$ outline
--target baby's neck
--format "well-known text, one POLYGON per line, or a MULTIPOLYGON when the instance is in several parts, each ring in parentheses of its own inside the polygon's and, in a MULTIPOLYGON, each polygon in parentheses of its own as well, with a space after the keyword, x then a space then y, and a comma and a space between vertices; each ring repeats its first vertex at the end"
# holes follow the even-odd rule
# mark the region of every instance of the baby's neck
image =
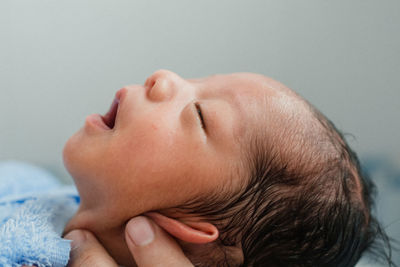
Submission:
POLYGON ((135 267, 137 266, 134 261, 128 248, 125 239, 125 225, 122 224, 118 226, 111 226, 109 227, 102 225, 92 218, 91 219, 90 213, 80 212, 78 211, 71 219, 67 224, 64 230, 63 236, 74 229, 83 229, 88 230, 93 233, 114 260, 116 260, 118 264, 128 267, 135 267))

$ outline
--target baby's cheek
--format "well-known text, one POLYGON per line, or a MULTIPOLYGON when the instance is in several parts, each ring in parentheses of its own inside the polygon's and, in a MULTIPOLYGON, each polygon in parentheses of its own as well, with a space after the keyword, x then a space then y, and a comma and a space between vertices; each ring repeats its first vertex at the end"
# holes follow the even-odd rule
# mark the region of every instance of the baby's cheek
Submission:
POLYGON ((146 204, 151 204, 152 207, 157 208, 180 204, 188 199, 198 192, 199 175, 198 168, 201 164, 198 159, 205 156, 202 152, 201 139, 197 142, 190 136, 184 135, 188 133, 180 130, 175 124, 170 124, 165 120, 154 118, 147 118, 149 120, 132 123, 132 127, 120 133, 118 137, 112 145, 115 162, 114 165, 123 180, 123 187, 132 195, 146 199, 146 204), (140 127, 134 127, 140 125, 140 127))

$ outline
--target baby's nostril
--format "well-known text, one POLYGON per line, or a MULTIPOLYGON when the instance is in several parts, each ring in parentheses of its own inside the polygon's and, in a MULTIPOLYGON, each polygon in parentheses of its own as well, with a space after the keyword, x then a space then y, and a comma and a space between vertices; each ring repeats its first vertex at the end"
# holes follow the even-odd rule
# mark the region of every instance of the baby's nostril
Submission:
POLYGON ((172 95, 172 90, 173 90, 172 86, 169 81, 170 80, 164 79, 156 79, 152 87, 148 88, 148 96, 150 100, 155 101, 164 101, 169 99, 172 95))
POLYGON ((156 80, 154 79, 150 79, 150 78, 146 81, 145 85, 147 88, 148 86, 150 90, 154 85, 156 82, 156 80))
POLYGON ((150 77, 149 76, 145 82, 145 87, 148 87, 150 89, 156 84, 157 80, 158 80, 162 77, 161 76, 154 74, 153 73, 150 77))

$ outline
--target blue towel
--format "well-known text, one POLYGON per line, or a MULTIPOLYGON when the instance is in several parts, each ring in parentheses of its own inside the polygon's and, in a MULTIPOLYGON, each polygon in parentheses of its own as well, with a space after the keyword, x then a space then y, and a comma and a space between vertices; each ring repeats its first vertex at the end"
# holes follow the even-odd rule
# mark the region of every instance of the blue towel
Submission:
POLYGON ((76 190, 73 186, 66 186, 59 183, 57 179, 48 172, 32 165, 19 162, 10 161, 8 162, 0 162, 0 266, 13 266, 32 265, 41 267, 48 266, 66 266, 69 260, 70 246, 70 241, 60 237, 66 224, 76 211, 79 204, 79 197, 76 190))

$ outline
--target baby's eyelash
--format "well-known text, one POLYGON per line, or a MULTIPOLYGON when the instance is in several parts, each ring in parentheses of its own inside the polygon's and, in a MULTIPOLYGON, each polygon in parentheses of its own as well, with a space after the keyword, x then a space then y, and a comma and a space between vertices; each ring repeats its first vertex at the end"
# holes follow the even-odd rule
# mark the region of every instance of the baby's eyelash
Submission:
POLYGON ((203 116, 200 104, 197 102, 196 101, 195 105, 197 113, 201 122, 201 125, 203 129, 206 129, 206 127, 203 116))

